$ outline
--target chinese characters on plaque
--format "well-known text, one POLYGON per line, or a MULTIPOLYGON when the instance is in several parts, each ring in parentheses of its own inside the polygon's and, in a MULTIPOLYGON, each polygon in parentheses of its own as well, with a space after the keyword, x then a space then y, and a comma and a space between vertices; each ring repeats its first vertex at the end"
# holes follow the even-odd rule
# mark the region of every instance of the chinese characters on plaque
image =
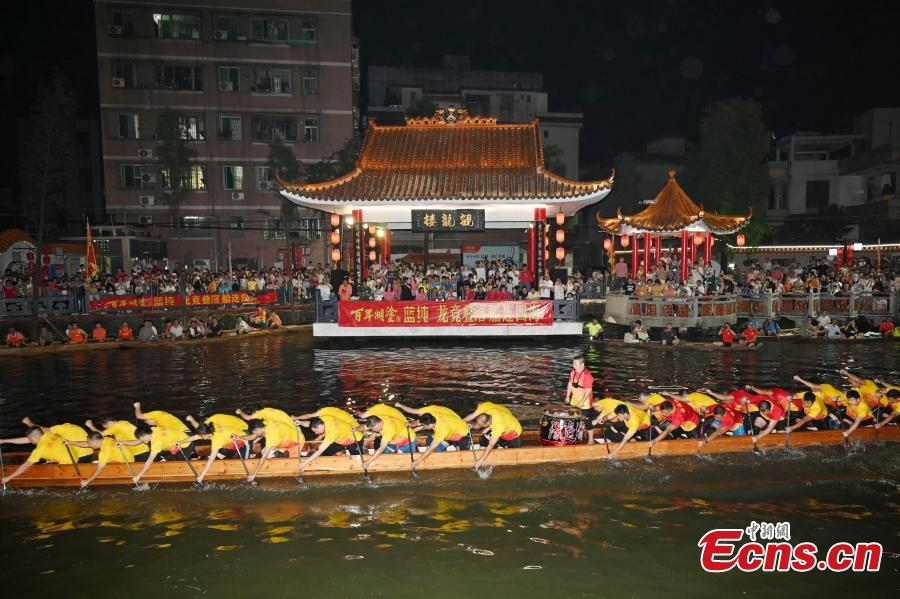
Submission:
POLYGON ((450 232, 485 231, 485 218, 483 209, 459 209, 457 210, 412 210, 412 232, 450 232))

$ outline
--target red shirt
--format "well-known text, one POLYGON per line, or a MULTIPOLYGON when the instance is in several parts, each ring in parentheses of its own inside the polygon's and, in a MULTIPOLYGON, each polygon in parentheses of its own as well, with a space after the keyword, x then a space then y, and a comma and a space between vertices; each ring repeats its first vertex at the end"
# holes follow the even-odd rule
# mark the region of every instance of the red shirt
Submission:
POLYGON ((729 328, 723 328, 720 330, 723 343, 733 343, 734 339, 734 335, 733 331, 729 328))
POLYGON ((767 416, 760 413, 763 417, 770 421, 779 421, 783 419, 785 415, 785 411, 781 405, 777 402, 770 401, 771 405, 772 405, 771 410, 767 416))
POLYGON ((520 272, 519 277, 520 283, 532 284, 533 280, 532 274, 530 270, 524 270, 520 272))
POLYGON ((510 294, 509 292, 505 290, 500 290, 502 291, 499 291, 497 295, 498 295, 497 299, 502 300, 510 300, 510 294))
POLYGON ((133 330, 129 327, 123 327, 119 329, 119 339, 124 340, 131 340, 133 335, 133 330))
POLYGON ((692 423, 696 426, 700 424, 699 415, 690 405, 678 400, 670 400, 674 406, 674 410, 672 414, 666 418, 670 424, 678 427, 682 427, 687 423, 692 423))
POLYGON ((485 298, 487 300, 498 300, 499 296, 498 292, 494 290, 491 290, 486 293, 485 298))
POLYGON ((579 375, 574 368, 570 371, 569 384, 577 382, 580 388, 584 389, 586 393, 587 406, 591 408, 593 401, 593 397, 592 388, 595 380, 593 376, 587 368, 583 369, 579 375))
POLYGON ((753 401, 754 395, 742 390, 734 390, 731 392, 732 398, 730 401, 724 403, 723 405, 734 410, 742 412, 746 411, 744 404, 745 399, 750 403, 759 403, 753 401))
POLYGON ((739 424, 743 424, 745 420, 745 416, 739 412, 727 406, 723 406, 725 410, 725 415, 716 418, 720 425, 727 431, 734 429, 739 424))
MULTIPOLYGON (((748 327, 744 329, 742 336, 749 342, 757 342, 758 332, 754 327, 748 327)), ((723 337, 724 340, 724 334, 723 337)))
POLYGON ((14 299, 16 296, 16 290, 14 287, 10 286, 4 286, 4 298, 7 299, 14 299))

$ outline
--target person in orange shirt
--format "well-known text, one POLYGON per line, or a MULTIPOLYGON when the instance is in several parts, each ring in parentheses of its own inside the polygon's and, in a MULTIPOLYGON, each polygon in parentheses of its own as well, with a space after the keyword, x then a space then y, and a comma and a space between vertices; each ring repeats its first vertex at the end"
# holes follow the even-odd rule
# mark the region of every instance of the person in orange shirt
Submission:
POLYGON ((84 344, 87 340, 87 333, 82 329, 80 327, 77 322, 73 321, 68 325, 66 332, 67 342, 73 344, 84 344))
POLYGON ((26 339, 22 333, 18 331, 13 327, 8 328, 8 333, 6 337, 6 343, 8 347, 22 347, 26 344, 26 339))
POLYGON ((748 322, 745 327, 741 335, 740 344, 743 345, 751 346, 751 347, 756 345, 758 336, 758 332, 751 322, 748 322))
POLYGON ((127 322, 123 322, 119 329, 118 334, 118 339, 121 341, 128 341, 133 340, 133 331, 127 322))
POLYGON ((105 329, 100 321, 97 321, 94 326, 92 333, 92 340, 100 342, 108 340, 107 334, 107 330, 105 329))
POLYGON ((339 286, 338 291, 339 301, 349 301, 352 296, 352 292, 353 288, 348 279, 344 279, 343 283, 339 286))
POLYGON ((860 425, 869 426, 875 424, 875 417, 872 410, 866 402, 862 400, 860 393, 856 390, 851 390, 846 393, 847 400, 846 415, 843 421, 849 423, 849 428, 841 434, 847 439, 860 425))
POLYGON ((257 328, 265 328, 266 324, 267 314, 265 309, 261 306, 257 306, 256 310, 250 319, 250 324, 257 328))

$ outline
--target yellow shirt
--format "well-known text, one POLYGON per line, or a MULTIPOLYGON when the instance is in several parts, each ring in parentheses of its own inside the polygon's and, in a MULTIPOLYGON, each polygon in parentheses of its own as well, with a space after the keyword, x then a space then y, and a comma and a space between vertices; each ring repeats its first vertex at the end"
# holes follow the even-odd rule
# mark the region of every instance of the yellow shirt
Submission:
MULTIPOLYGON (((277 448, 282 447, 286 448, 298 444, 298 436, 299 432, 294 424, 288 425, 280 421, 266 421, 265 438, 267 447, 277 448)), ((302 449, 303 443, 302 436, 299 440, 299 444, 302 449)))
POLYGON ((189 431, 190 429, 178 418, 164 411, 153 411, 144 413, 145 419, 151 420, 156 424, 153 426, 183 431, 189 431))
MULTIPOLYGON (((627 405, 623 402, 616 399, 607 397, 594 402, 594 409, 598 411, 601 415, 608 416, 613 415, 616 407, 620 405, 627 405)), ((651 394, 651 399, 653 395, 659 395, 657 394, 651 394)))
POLYGON ((713 398, 703 393, 698 392, 694 392, 687 395, 686 401, 701 415, 705 414, 710 407, 714 407, 718 405, 718 402, 713 398))
POLYGON ((43 434, 41 438, 27 459, 29 462, 36 463, 42 459, 48 462, 67 464, 73 463, 68 451, 69 449, 76 460, 93 453, 92 449, 73 446, 66 446, 62 441, 87 441, 87 432, 79 426, 71 424, 62 424, 50 427, 49 432, 43 434))
POLYGON ((273 408, 264 408, 257 411, 251 415, 251 418, 263 420, 267 425, 272 422, 281 422, 292 428, 296 427, 294 421, 287 413, 281 410, 273 408))
POLYGON ((380 434, 382 439, 382 444, 387 443, 403 443, 404 440, 409 441, 411 436, 407 429, 407 422, 403 413, 394 407, 383 404, 377 404, 367 411, 369 415, 375 416, 381 419, 383 424, 383 428, 380 434))
POLYGON ((151 435, 150 448, 152 453, 162 453, 175 449, 175 444, 183 440, 188 436, 186 432, 182 430, 166 428, 158 426, 154 426, 151 430, 151 435))
POLYGON ((129 450, 133 448, 128 446, 117 447, 118 441, 112 437, 105 437, 102 442, 98 455, 98 463, 123 463, 127 460, 129 462, 134 462, 133 454, 129 450))
POLYGON ((441 442, 451 436, 457 439, 468 435, 469 429, 467 423, 452 410, 442 406, 427 406, 420 409, 421 414, 431 414, 436 420, 432 436, 434 441, 441 442))
POLYGON ((232 435, 239 436, 247 434, 247 423, 242 419, 235 416, 224 414, 215 414, 205 419, 205 423, 214 427, 214 431, 210 440, 210 453, 213 454, 223 447, 229 445, 232 441, 232 435))
MULTIPOLYGON (((130 422, 123 420, 119 420, 114 423, 102 431, 101 434, 108 437, 111 437, 120 442, 137 440, 134 434, 136 426, 130 422)), ((141 444, 134 446, 123 446, 127 454, 134 456, 149 452, 149 447, 145 444, 141 444)))
POLYGON ((863 420, 874 417, 874 415, 870 407, 864 400, 860 400, 856 406, 853 406, 848 404, 846 412, 848 416, 853 419, 862 418, 863 420))
POLYGON ((656 406, 662 403, 668 399, 660 394, 655 392, 650 394, 647 401, 648 405, 656 406))
POLYGON ((900 390, 900 387, 892 385, 887 385, 882 389, 882 394, 879 400, 882 407, 891 407, 893 411, 900 411, 900 400, 895 400, 892 405, 891 400, 887 397, 887 393, 893 389, 900 390))
POLYGON ((507 436, 513 438, 521 435, 522 431, 521 425, 508 409, 503 406, 490 402, 484 402, 476 408, 476 412, 486 414, 490 416, 492 420, 491 424, 492 436, 496 435, 497 437, 507 436))
POLYGON ((846 394, 829 384, 821 384, 821 391, 815 391, 816 396, 823 400, 828 405, 834 405, 837 403, 846 403, 846 394))
POLYGON ((336 443, 343 445, 347 445, 355 441, 361 440, 363 436, 361 432, 356 432, 349 430, 360 425, 352 414, 342 409, 333 407, 320 408, 318 412, 319 417, 323 420, 326 430, 322 442, 324 446, 336 443))
POLYGON ((635 432, 650 425, 650 417, 646 411, 636 408, 630 405, 626 404, 629 411, 629 418, 626 425, 629 432, 635 432))
POLYGON ((820 420, 828 416, 828 408, 824 401, 818 397, 816 397, 813 403, 808 407, 804 405, 804 412, 806 416, 809 416, 815 420, 820 420))

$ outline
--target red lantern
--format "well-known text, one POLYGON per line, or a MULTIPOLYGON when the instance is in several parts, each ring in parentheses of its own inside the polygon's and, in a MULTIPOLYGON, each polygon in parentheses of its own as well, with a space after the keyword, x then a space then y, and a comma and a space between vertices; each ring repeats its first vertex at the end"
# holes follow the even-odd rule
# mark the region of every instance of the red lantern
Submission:
POLYGON ((557 229, 555 236, 556 242, 560 244, 564 243, 565 239, 565 231, 561 229, 559 229, 558 231, 557 229))
POLYGON ((28 252, 27 251, 26 256, 27 261, 32 262, 35 260, 35 254, 32 252, 28 252))
POLYGON ((368 231, 370 235, 374 235, 376 231, 376 229, 375 225, 369 225, 368 230, 368 231))
POLYGON ((694 245, 698 246, 702 244, 704 240, 704 234, 698 232, 694 234, 693 239, 694 245))
POLYGON ((377 258, 376 252, 373 250, 371 251, 370 251, 368 255, 369 259, 371 262, 375 262, 377 258))
POLYGON ((42 257, 42 263, 45 265, 49 265, 51 262, 51 257, 48 255, 44 254, 42 257))
POLYGON ((557 247, 555 251, 555 256, 557 260, 557 261, 562 262, 565 258, 565 249, 562 247, 557 247))
POLYGON ((709 239, 710 247, 713 247, 715 243, 715 238, 711 236, 710 237, 709 239))
POLYGON ((623 248, 627 248, 630 244, 630 240, 628 236, 626 235, 622 235, 620 239, 620 242, 623 248))
POLYGON ((566 216, 564 212, 561 211, 556 214, 556 223, 559 227, 564 225, 566 216))
POLYGON ((377 244, 377 241, 375 237, 370 237, 368 241, 368 244, 370 248, 375 248, 377 244))
POLYGON ((332 228, 336 228, 340 226, 341 221, 341 217, 340 215, 336 213, 332 213, 330 216, 330 224, 332 228))
POLYGON ((737 246, 742 247, 745 245, 746 241, 744 234, 738 234, 736 240, 737 246))
POLYGON ((341 253, 339 248, 335 248, 331 250, 331 260, 334 262, 339 262, 341 257, 341 253))
POLYGON ((330 238, 332 244, 336 245, 340 243, 340 237, 341 239, 340 232, 338 231, 332 231, 330 238))
POLYGON ((611 240, 608 238, 604 240, 603 245, 604 250, 608 251, 611 249, 612 245, 611 240))
POLYGON ((548 249, 545 249, 544 252, 544 258, 545 262, 549 260, 550 254, 548 249))

